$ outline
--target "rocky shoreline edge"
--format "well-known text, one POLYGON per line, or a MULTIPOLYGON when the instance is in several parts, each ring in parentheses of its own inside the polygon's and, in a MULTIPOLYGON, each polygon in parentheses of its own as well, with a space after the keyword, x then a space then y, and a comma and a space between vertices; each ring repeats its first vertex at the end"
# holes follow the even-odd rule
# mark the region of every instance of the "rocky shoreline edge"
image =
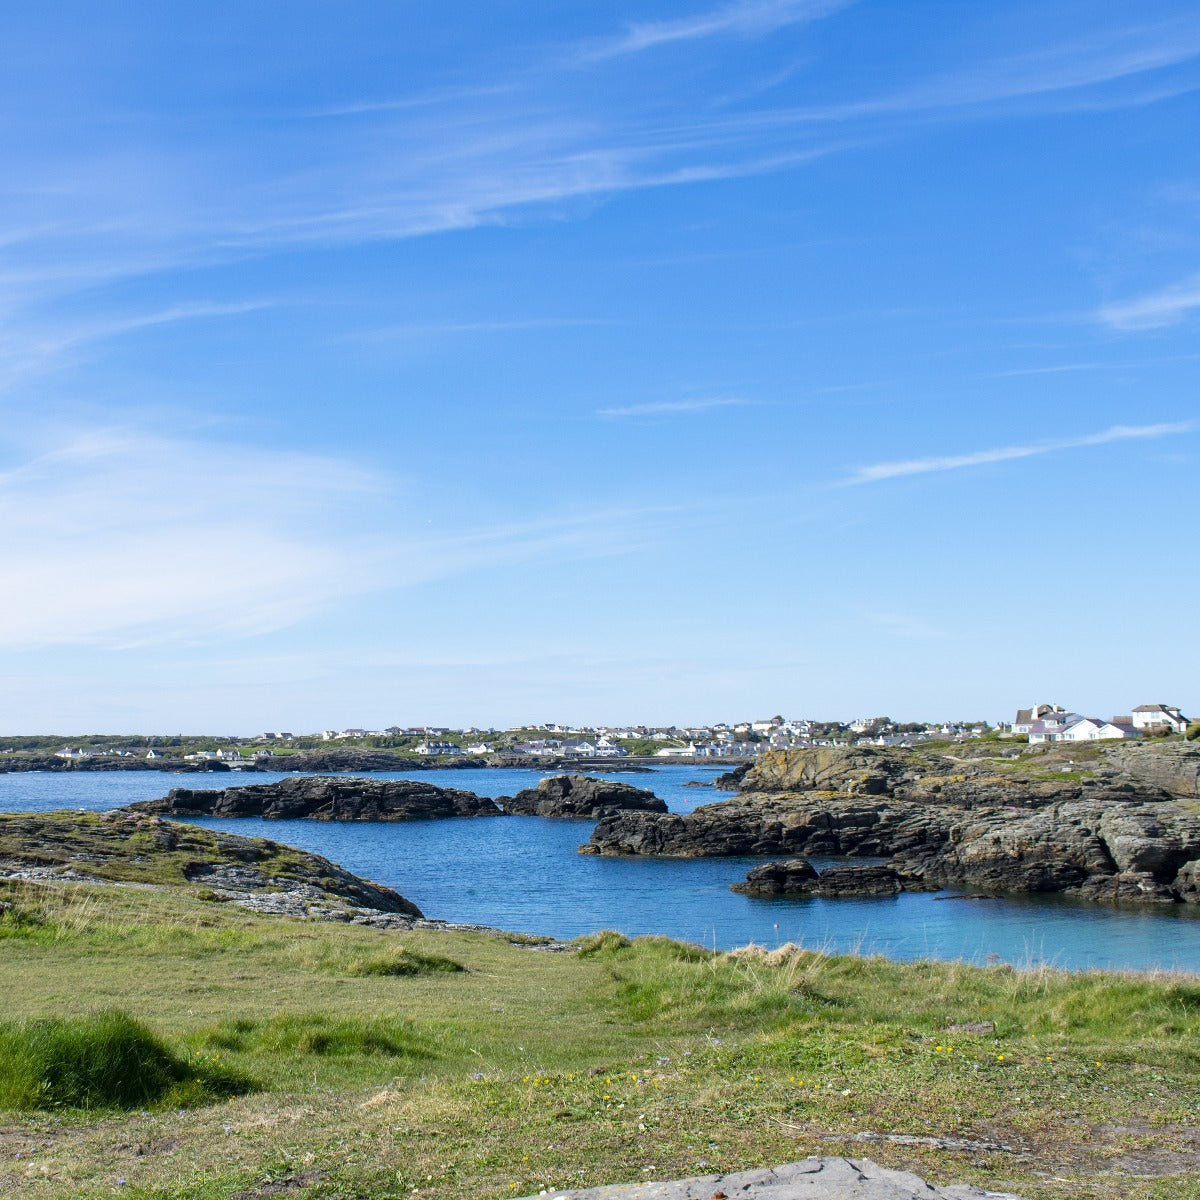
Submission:
POLYGON ((729 782, 739 789, 733 798, 698 807, 687 815, 621 811, 601 819, 579 853, 612 856, 693 857, 774 856, 783 860, 756 866, 734 890, 765 898, 775 896, 862 897, 966 887, 983 894, 1059 894, 1085 900, 1121 904, 1200 904, 1200 814, 1185 801, 1200 796, 1200 748, 1171 747, 1168 754, 1127 753, 1096 759, 1090 771, 1064 770, 1053 758, 1006 762, 867 748, 770 751, 729 782), (807 856, 877 859, 870 866, 845 866, 817 873, 807 856))

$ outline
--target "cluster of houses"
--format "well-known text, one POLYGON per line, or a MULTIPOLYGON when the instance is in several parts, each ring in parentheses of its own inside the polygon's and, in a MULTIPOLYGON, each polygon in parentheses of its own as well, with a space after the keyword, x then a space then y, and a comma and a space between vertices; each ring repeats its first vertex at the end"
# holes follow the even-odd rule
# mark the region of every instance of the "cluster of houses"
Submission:
MULTIPOLYGON (((544 758, 593 760, 626 758, 632 750, 666 759, 747 759, 767 749, 854 745, 909 746, 928 740, 968 740, 990 735, 1026 737, 1031 744, 1126 739, 1163 734, 1184 734, 1190 722, 1177 706, 1145 703, 1110 719, 1085 716, 1051 703, 1019 709, 1011 726, 964 722, 897 725, 885 717, 858 719, 847 724, 775 717, 768 719, 690 728, 634 726, 575 727, 551 722, 514 731, 469 727, 458 731, 443 727, 391 727, 377 731, 355 728, 325 731, 320 736, 328 742, 384 737, 413 739, 415 753, 423 757, 488 756, 496 753, 544 758)), ((270 743, 293 740, 293 734, 268 732, 249 739, 217 739, 230 744, 185 754, 186 759, 232 762, 271 757, 270 743)), ((57 757, 72 760, 100 757, 163 757, 159 750, 124 747, 63 746, 57 757)))
POLYGON ((1030 744, 1054 742, 1077 742, 1139 738, 1148 734, 1183 734, 1190 722, 1177 707, 1161 704, 1145 704, 1135 707, 1130 714, 1114 716, 1109 720, 1096 717, 1086 717, 1056 705, 1039 704, 1030 708, 1018 710, 1011 729, 1013 735, 1026 735, 1030 744))

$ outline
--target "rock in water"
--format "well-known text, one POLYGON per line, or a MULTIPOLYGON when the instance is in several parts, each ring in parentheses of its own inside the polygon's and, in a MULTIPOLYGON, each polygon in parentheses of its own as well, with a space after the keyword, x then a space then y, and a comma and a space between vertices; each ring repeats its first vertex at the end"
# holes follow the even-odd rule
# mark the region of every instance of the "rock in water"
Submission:
POLYGON ((469 791, 439 787, 420 781, 311 776, 286 778, 274 783, 210 790, 175 788, 163 799, 133 803, 126 810, 172 816, 259 817, 269 819, 302 818, 332 821, 404 821, 435 818, 503 815, 495 802, 469 791))
POLYGON ((615 781, 593 778, 579 773, 542 779, 535 788, 523 790, 513 797, 500 797, 505 813, 513 815, 533 815, 553 817, 596 818, 627 810, 667 813, 667 805, 650 791, 615 781))
POLYGON ((904 890, 901 876, 890 867, 871 865, 856 865, 829 868, 819 874, 805 858, 770 863, 751 869, 744 882, 731 885, 732 891, 754 896, 809 896, 823 898, 870 898, 895 895, 904 890))

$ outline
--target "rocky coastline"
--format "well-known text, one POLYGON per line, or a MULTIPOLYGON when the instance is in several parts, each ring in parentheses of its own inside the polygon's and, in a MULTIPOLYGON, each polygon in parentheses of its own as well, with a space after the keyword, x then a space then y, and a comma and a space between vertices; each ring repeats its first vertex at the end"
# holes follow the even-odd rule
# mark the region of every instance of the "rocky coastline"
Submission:
POLYGON ((596 819, 622 811, 633 810, 666 814, 668 805, 650 791, 617 781, 597 779, 579 773, 544 778, 534 788, 522 790, 512 797, 500 797, 498 802, 507 814, 586 819, 596 819))
POLYGON ((738 795, 680 815, 624 811, 601 819, 581 854, 685 857, 783 855, 788 861, 754 869, 740 889, 756 895, 889 894, 889 890, 917 890, 967 886, 980 893, 1058 893, 1094 901, 1145 904, 1200 903, 1200 818, 1182 803, 1200 760, 1200 749, 1170 747, 1171 755, 1133 754, 1128 760, 1107 756, 1089 771, 1071 771, 1041 758, 1013 763, 867 748, 782 751, 765 754, 741 777, 738 795), (795 861, 807 855, 880 859, 893 880, 850 878, 811 879, 795 861))
POLYGON ((532 816, 595 819, 629 809, 664 814, 668 806, 651 792, 621 782, 574 774, 546 777, 535 787, 495 801, 467 790, 442 787, 418 780, 390 780, 334 776, 290 776, 274 782, 219 789, 174 788, 163 798, 132 803, 122 811, 180 818, 199 817, 286 819, 307 819, 323 821, 409 821, 458 817, 532 816))
POLYGON ((453 817, 484 817, 504 815, 496 802, 466 790, 440 787, 422 781, 365 779, 354 777, 300 776, 265 784, 253 784, 223 789, 174 788, 164 798, 133 803, 123 811, 178 817, 208 816, 229 818, 306 819, 325 821, 405 821, 453 817))

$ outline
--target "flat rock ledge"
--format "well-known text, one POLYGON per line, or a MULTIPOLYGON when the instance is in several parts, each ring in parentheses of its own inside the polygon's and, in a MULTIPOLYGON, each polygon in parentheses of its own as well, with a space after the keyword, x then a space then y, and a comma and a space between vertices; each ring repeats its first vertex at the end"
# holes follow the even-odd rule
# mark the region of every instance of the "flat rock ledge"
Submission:
POLYGON ((454 817, 499 816, 503 813, 494 801, 465 790, 439 787, 422 781, 404 780, 381 780, 352 777, 301 776, 286 778, 277 782, 216 789, 174 788, 162 799, 132 803, 124 811, 176 817, 208 816, 232 818, 259 817, 266 819, 306 819, 332 821, 402 821, 454 817))
POLYGON ((849 1159, 841 1157, 813 1157, 794 1163, 727 1174, 716 1174, 671 1181, 636 1183, 566 1191, 547 1191, 541 1195, 556 1200, 690 1200, 1022 1200, 1013 1193, 988 1191, 968 1184, 935 1187, 914 1174, 882 1167, 868 1159, 849 1159))
POLYGON ((500 797, 498 802, 507 814, 596 819, 621 811, 631 810, 666 813, 667 805, 651 791, 617 781, 597 779, 581 774, 565 774, 542 779, 534 788, 522 790, 512 797, 500 797))

